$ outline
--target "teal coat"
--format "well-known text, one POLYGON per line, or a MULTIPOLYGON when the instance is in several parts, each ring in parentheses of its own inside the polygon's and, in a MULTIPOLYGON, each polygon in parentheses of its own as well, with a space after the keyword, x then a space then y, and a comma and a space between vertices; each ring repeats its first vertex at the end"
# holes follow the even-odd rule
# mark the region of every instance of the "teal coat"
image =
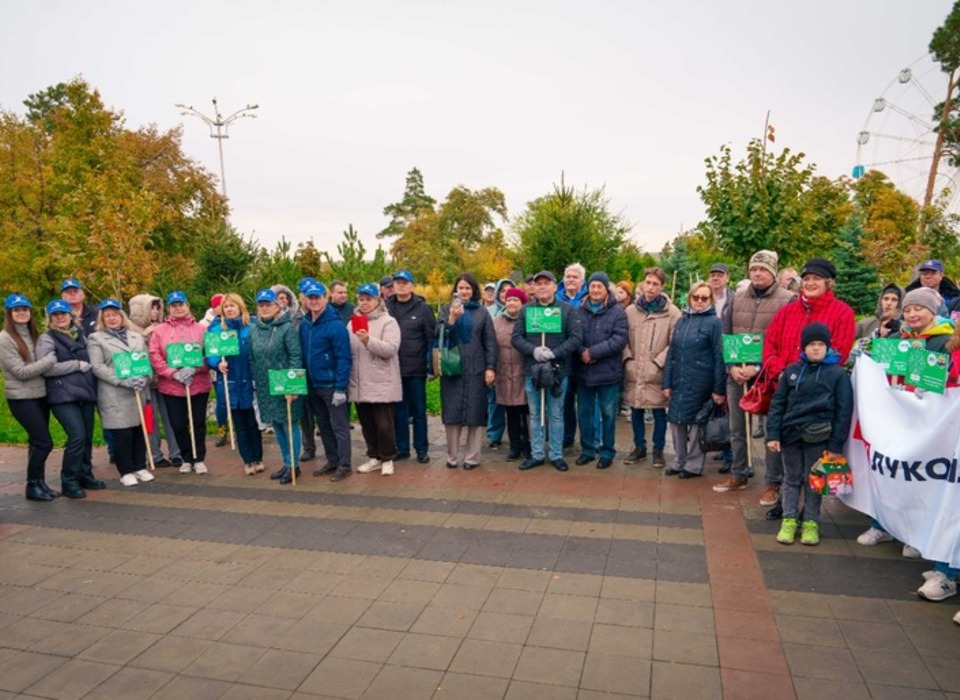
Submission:
MULTIPOLYGON (((272 396, 269 391, 268 370, 287 369, 299 369, 303 367, 300 339, 291 322, 289 314, 281 314, 269 321, 257 319, 251 322, 251 363, 261 420, 266 423, 275 422, 287 422, 286 403, 284 396, 272 396)), ((292 418, 295 423, 300 419, 304 397, 298 397, 292 405, 292 418)))

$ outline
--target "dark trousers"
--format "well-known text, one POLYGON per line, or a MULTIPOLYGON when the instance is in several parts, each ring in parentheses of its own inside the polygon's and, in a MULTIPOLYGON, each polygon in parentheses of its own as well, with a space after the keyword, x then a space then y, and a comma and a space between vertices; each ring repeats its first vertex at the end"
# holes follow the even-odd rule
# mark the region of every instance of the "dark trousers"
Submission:
POLYGON ((394 405, 395 409, 395 440, 397 452, 401 455, 410 455, 410 423, 412 418, 413 440, 413 446, 418 456, 427 454, 429 449, 427 430, 426 401, 426 377, 402 377, 403 399, 394 405))
MULTIPOLYGON (((335 390, 331 387, 318 388, 310 386, 307 403, 319 429, 327 463, 344 470, 351 470, 351 446, 349 416, 349 403, 346 402, 339 406, 332 406, 332 400, 335 390)), ((303 441, 303 452, 316 452, 308 449, 305 435, 303 441)))
POLYGON ((91 464, 92 444, 96 403, 92 402, 73 402, 51 405, 52 412, 65 431, 67 436, 62 465, 61 479, 77 479, 89 470, 91 464))
POLYGON ((45 397, 34 399, 8 399, 8 405, 12 415, 27 433, 28 441, 27 480, 43 479, 45 475, 45 466, 46 460, 54 446, 49 429, 49 419, 50 409, 45 397))
POLYGON ((114 445, 114 458, 117 469, 121 476, 144 469, 146 465, 146 447, 142 429, 139 425, 134 427, 110 430, 114 445))
MULTIPOLYGON (((315 432, 318 426, 322 426, 322 421, 318 420, 318 415, 311 401, 303 401, 303 411, 300 422, 301 430, 302 449, 304 453, 314 456, 316 455, 316 447, 315 432)), ((310 389, 311 393, 314 389, 310 389)))
POLYGON ((233 409, 232 413, 238 451, 245 465, 263 461, 263 451, 261 435, 255 411, 252 407, 245 409, 233 409))
POLYGON ((186 397, 167 395, 163 396, 167 406, 170 424, 177 441, 183 461, 190 464, 204 461, 206 453, 206 410, 209 392, 199 393, 190 396, 194 423, 194 432, 197 454, 192 454, 192 446, 189 428, 189 417, 187 408, 186 397))
POLYGON ((488 442, 492 444, 500 444, 502 440, 505 429, 505 417, 504 406, 500 405, 496 403, 496 394, 494 386, 487 389, 488 404, 487 408, 488 418, 486 430, 488 442))
POLYGON ((563 441, 563 446, 566 447, 572 446, 575 440, 577 425, 577 409, 576 405, 577 395, 577 383, 572 374, 568 378, 567 392, 564 398, 563 415, 563 424, 564 428, 563 441))
POLYGON ((808 481, 811 468, 820 458, 826 448, 826 443, 799 443, 795 445, 781 445, 784 474, 782 496, 783 518, 797 518, 800 508, 799 504, 801 492, 804 496, 804 520, 819 522, 822 499, 822 495, 812 490, 808 481))
POLYGON ((382 403, 356 403, 357 411, 367 449, 367 456, 383 461, 392 460, 397 456, 394 420, 394 404, 382 403))
POLYGON ((510 453, 516 456, 530 457, 529 422, 529 409, 527 405, 521 406, 501 406, 505 413, 506 427, 509 441, 510 453))

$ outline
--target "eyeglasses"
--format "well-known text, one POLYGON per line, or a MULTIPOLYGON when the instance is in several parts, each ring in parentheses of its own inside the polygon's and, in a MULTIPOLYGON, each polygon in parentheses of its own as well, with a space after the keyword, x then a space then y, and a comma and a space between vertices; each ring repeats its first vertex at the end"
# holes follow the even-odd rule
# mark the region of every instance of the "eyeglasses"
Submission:
POLYGON ((706 296, 700 295, 691 295, 690 298, 692 301, 705 302, 709 302, 712 298, 708 295, 706 296))

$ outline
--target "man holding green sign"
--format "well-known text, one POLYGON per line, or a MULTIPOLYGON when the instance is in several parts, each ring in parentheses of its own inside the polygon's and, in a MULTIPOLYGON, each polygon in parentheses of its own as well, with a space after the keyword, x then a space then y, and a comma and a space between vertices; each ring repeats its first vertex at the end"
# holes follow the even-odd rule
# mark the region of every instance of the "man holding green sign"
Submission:
POLYGON ((525 470, 545 464, 545 423, 549 424, 549 457, 552 465, 559 471, 567 471, 568 467, 562 455, 564 431, 563 409, 568 377, 572 370, 573 354, 579 350, 582 339, 582 328, 570 305, 556 300, 557 282, 552 272, 544 270, 535 275, 535 300, 523 308, 513 330, 512 344, 524 357, 525 386, 530 414, 531 456, 520 465, 520 469, 525 470))

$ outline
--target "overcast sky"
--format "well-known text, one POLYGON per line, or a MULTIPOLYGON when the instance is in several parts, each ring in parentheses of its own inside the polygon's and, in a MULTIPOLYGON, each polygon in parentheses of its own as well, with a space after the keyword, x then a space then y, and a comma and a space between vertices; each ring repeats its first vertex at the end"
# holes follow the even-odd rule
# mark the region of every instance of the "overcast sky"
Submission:
POLYGON ((419 166, 429 193, 440 201, 458 183, 474 189, 495 185, 505 193, 511 218, 529 201, 550 191, 564 170, 568 185, 605 187, 613 208, 632 222, 635 242, 651 252, 704 217, 696 187, 704 182, 704 159, 729 142, 739 157, 748 138, 760 136, 768 108, 779 146, 805 152, 823 176, 849 175, 857 156, 857 139, 874 101, 903 68, 925 53, 932 33, 950 11, 952 0, 663 1, 619 0, 354 1, 186 2, 7 0, 0 5, 0 107, 20 113, 27 94, 80 75, 100 91, 106 104, 124 112, 130 128, 153 122, 166 129, 183 123, 185 151, 219 176, 217 148, 200 119, 181 117, 173 103, 184 102, 212 115, 211 97, 218 97, 223 114, 258 102, 257 119, 236 121, 224 146, 233 225, 271 247, 282 235, 295 244, 313 237, 318 247, 332 251, 351 222, 371 248, 386 222, 381 209, 401 197, 407 170, 419 166))

